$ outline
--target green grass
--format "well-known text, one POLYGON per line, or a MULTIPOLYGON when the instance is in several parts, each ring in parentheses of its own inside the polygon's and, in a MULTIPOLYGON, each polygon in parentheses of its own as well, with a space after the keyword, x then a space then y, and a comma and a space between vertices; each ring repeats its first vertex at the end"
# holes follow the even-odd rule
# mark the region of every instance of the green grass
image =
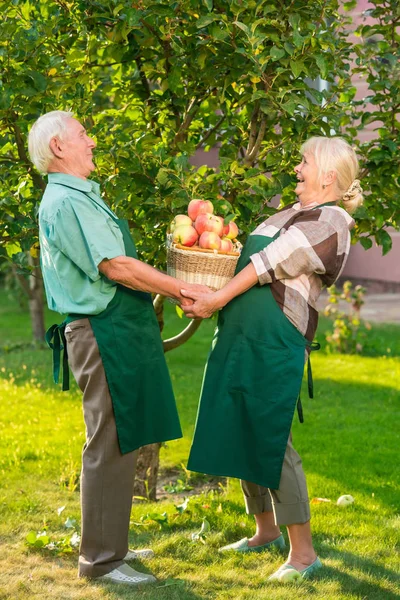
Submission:
MULTIPOLYGON (((170 496, 156 503, 135 503, 132 510, 131 545, 152 546, 158 558, 138 568, 153 571, 160 583, 138 591, 76 579, 77 551, 64 555, 28 548, 25 543, 27 532, 46 530, 53 541, 66 537, 65 520, 69 517, 79 519, 79 494, 76 485, 84 436, 80 394, 75 385, 65 394, 51 382, 51 352, 29 346, 30 330, 29 317, 1 292, 0 297, 0 395, 0 600, 54 599, 58 600, 125 599, 165 600, 236 599, 240 600, 301 599, 391 600, 399 597, 400 497, 398 452, 400 445, 399 401, 400 397, 400 327, 375 324, 365 346, 367 357, 327 355, 324 349, 312 355, 316 397, 310 401, 303 392, 305 423, 301 426, 296 420, 293 427, 294 442, 303 459, 311 497, 331 498, 331 503, 312 504, 312 525, 316 549, 326 567, 315 582, 282 588, 266 583, 267 577, 283 561, 277 554, 250 556, 221 556, 217 547, 253 533, 253 520, 244 513, 238 481, 214 480, 214 490, 202 494, 190 492, 170 496), (200 529, 203 518, 208 520, 212 529, 203 543, 191 541, 191 534, 200 529), (345 492, 355 496, 355 505, 340 509, 334 501, 345 492), (163 524, 145 516, 164 513, 168 516, 163 524), (178 508, 187 494, 192 494, 186 511, 178 508), (63 506, 65 510, 58 516, 57 509, 63 506)), ((180 466, 186 460, 193 430, 203 369, 214 325, 208 320, 186 345, 168 354, 168 360, 178 403, 185 437, 162 448, 161 459, 163 481, 181 479, 183 487, 208 482, 205 478, 185 473, 180 466)), ((167 306, 166 335, 174 334, 182 325, 171 306, 167 306)), ((59 317, 48 313, 46 318, 49 325, 59 317)), ((323 320, 318 338, 329 325, 323 320)))

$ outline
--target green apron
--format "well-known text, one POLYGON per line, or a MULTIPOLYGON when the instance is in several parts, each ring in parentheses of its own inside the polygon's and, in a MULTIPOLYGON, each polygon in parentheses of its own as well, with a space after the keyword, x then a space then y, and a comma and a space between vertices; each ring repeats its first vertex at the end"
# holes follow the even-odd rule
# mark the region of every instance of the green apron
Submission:
MULTIPOLYGON (((62 325, 53 325, 46 334, 46 340, 53 351, 53 364, 54 378, 57 383, 60 367, 60 352, 64 349, 63 372, 63 389, 68 389, 68 370, 67 347, 64 330, 67 323, 84 318, 89 319, 99 348, 112 400, 120 450, 124 454, 148 444, 180 438, 182 434, 168 370, 165 359, 159 327, 150 294, 133 290, 118 284, 113 299, 102 313, 94 315, 70 314, 62 325)), ((126 221, 113 218, 118 224, 123 235, 126 256, 137 258, 137 252, 126 221)))
MULTIPOLYGON (((245 293, 235 298, 220 312, 216 331, 205 371, 194 437, 188 463, 188 469, 213 475, 228 476, 243 479, 271 489, 278 489, 284 456, 303 376, 306 347, 311 345, 289 320, 275 301, 269 285, 255 285, 245 293)), ((236 274, 249 264, 250 256, 262 250, 278 236, 272 238, 251 234, 243 248, 237 267, 236 274)))

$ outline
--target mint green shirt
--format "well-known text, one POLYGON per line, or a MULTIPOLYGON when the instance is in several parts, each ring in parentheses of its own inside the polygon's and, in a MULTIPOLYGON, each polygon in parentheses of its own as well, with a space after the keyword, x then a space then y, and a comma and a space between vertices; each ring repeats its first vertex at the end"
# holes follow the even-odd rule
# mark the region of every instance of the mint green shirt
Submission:
POLYGON ((103 259, 111 259, 125 254, 123 237, 114 214, 101 198, 99 185, 95 182, 60 173, 49 173, 48 182, 39 209, 39 234, 41 254, 41 264, 47 300, 49 308, 62 314, 75 313, 79 314, 96 315, 103 311, 114 297, 117 285, 103 276, 98 270, 98 266, 103 259))

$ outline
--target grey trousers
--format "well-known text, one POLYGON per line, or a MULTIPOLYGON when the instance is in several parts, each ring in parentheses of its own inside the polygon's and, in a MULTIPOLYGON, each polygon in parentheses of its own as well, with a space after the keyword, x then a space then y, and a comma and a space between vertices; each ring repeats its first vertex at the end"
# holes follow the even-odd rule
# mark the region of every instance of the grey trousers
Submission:
POLYGON ((293 447, 291 435, 290 435, 285 453, 280 482, 279 489, 275 490, 263 487, 247 481, 241 481, 242 491, 243 491, 247 514, 258 514, 273 511, 276 524, 281 525, 302 524, 310 520, 310 508, 306 481, 300 456, 293 447))
POLYGON ((83 448, 82 459, 81 486, 81 539, 78 574, 85 577, 96 578, 109 572, 122 564, 128 549, 128 536, 137 452, 122 455, 119 448, 111 398, 97 343, 88 318, 70 323, 65 329, 70 367, 83 395, 83 410, 86 429, 86 441, 83 448))

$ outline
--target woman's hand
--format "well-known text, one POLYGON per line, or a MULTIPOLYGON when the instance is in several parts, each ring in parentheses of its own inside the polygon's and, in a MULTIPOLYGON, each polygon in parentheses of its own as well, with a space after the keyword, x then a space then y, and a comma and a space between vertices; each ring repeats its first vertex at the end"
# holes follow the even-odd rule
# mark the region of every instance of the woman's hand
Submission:
POLYGON ((181 289, 181 295, 190 298, 194 301, 192 305, 180 305, 185 314, 189 318, 207 318, 211 317, 213 313, 221 307, 219 300, 218 292, 212 292, 206 293, 193 290, 181 289))
POLYGON ((193 303, 193 299, 195 294, 202 294, 206 295, 212 293, 212 290, 208 287, 204 285, 198 284, 191 284, 187 282, 181 281, 180 283, 182 288, 184 288, 186 293, 182 294, 180 289, 180 295, 179 302, 182 309, 184 305, 185 306, 191 306, 193 303))

